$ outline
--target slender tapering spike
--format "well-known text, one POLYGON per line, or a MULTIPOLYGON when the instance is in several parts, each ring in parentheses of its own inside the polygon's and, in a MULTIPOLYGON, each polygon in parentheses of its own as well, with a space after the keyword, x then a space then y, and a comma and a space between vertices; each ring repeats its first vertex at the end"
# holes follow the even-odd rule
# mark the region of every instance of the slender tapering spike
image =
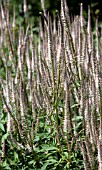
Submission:
POLYGON ((15 11, 15 7, 14 5, 13 16, 13 20, 12 27, 15 28, 16 26, 16 21, 15 14, 16 16, 15 11))
MULTIPOLYGON (((9 81, 9 77, 8 68, 6 68, 6 98, 7 104, 11 110, 10 103, 10 94, 9 81)), ((9 112, 8 114, 7 127, 7 131, 10 131, 11 122, 11 118, 9 112)))
POLYGON ((99 40, 98 27, 98 17, 96 20, 96 57, 99 62, 99 56, 100 58, 99 53, 99 40))
POLYGON ((87 29, 88 33, 88 47, 89 49, 88 50, 90 54, 92 50, 92 41, 91 28, 91 24, 90 11, 90 6, 88 6, 88 25, 87 29))
POLYGON ((87 153, 88 158, 90 165, 90 166, 92 170, 94 166, 94 169, 96 167, 95 163, 96 165, 95 161, 94 154, 92 150, 92 146, 90 142, 89 142, 87 138, 86 137, 85 142, 87 153))
POLYGON ((1 14, 2 22, 3 25, 2 26, 4 29, 6 27, 6 23, 4 11, 2 4, 0 6, 1 10, 1 14))
POLYGON ((24 12, 25 21, 25 25, 29 24, 28 23, 27 13, 28 9, 27 0, 24 0, 23 10, 24 12))
POLYGON ((102 168, 102 141, 100 141, 100 138, 97 143, 98 156, 98 164, 99 162, 98 169, 101 170, 102 168))
POLYGON ((24 103, 24 98, 22 90, 23 92, 23 83, 21 77, 20 79, 20 88, 19 86, 20 90, 20 105, 21 117, 24 117, 25 116, 24 103))
POLYGON ((45 17, 47 17, 46 8, 46 6, 45 2, 47 2, 45 0, 41 0, 41 3, 42 7, 45 17))
POLYGON ((6 17, 7 25, 10 26, 10 8, 9 10, 10 6, 10 0, 7 0, 6 5, 5 14, 6 12, 6 17))
POLYGON ((61 0, 61 15, 64 28, 66 27, 65 14, 65 9, 64 2, 65 1, 61 0))
POLYGON ((24 4, 23 9, 24 9, 24 13, 27 13, 28 7, 27 6, 27 2, 28 1, 24 0, 24 4))
POLYGON ((90 168, 89 163, 89 161, 87 157, 87 153, 85 145, 83 141, 80 141, 81 149, 83 157, 84 163, 84 169, 87 170, 90 168))
POLYGON ((81 28, 82 28, 84 24, 83 23, 83 4, 81 2, 80 7, 80 18, 81 28))

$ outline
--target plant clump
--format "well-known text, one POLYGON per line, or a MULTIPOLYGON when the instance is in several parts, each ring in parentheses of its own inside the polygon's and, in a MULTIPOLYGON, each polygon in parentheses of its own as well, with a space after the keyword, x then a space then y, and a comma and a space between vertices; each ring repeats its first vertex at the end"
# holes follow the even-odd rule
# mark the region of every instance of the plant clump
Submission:
POLYGON ((88 20, 86 23, 83 16, 83 7, 81 3, 80 8, 80 16, 75 16, 72 20, 69 15, 69 10, 66 3, 66 0, 61 0, 61 12, 56 14, 53 18, 46 12, 44 1, 41 1, 44 13, 41 13, 41 16, 39 20, 39 35, 37 41, 35 38, 31 26, 26 21, 26 30, 20 25, 18 30, 14 30, 15 20, 15 13, 13 19, 10 18, 8 5, 4 6, 0 3, 0 100, 0 140, 1 144, 0 151, 0 166, 4 168, 12 169, 25 169, 29 168, 45 170, 46 169, 73 169, 77 170, 81 169, 102 170, 102 85, 102 65, 101 60, 102 56, 101 43, 102 34, 98 30, 98 20, 96 20, 96 30, 94 35, 91 27, 90 6, 88 9, 88 20))

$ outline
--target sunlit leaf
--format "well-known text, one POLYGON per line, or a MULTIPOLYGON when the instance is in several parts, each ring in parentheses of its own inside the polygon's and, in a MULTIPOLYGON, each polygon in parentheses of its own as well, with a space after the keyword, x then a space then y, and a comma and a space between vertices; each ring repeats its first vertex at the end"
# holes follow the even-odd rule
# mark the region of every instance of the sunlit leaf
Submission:
POLYGON ((4 125, 0 123, 0 129, 5 132, 4 125))

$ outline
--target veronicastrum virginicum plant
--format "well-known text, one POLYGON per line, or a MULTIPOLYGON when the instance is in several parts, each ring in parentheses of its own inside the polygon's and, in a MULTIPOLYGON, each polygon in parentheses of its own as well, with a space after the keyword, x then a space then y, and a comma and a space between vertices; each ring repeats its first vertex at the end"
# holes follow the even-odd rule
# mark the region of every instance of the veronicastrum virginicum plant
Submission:
MULTIPOLYGON (((92 169, 90 170, 102 169, 102 89, 102 67, 101 60, 102 54, 100 36, 98 30, 98 20, 96 20, 96 46, 94 46, 94 37, 91 29, 90 6, 88 9, 88 21, 86 24, 83 15, 83 7, 81 3, 80 8, 80 16, 74 17, 73 22, 70 18, 69 11, 65 0, 61 0, 61 13, 52 19, 46 12, 45 5, 45 1, 41 1, 44 14, 42 12, 39 24, 39 35, 38 42, 35 41, 31 26, 26 25, 26 33, 21 25, 19 28, 17 33, 14 28, 15 24, 15 12, 13 22, 9 15, 9 8, 0 4, 0 62, 1 66, 0 83, 0 93, 3 103, 4 112, 7 112, 7 127, 6 131, 9 135, 9 139, 13 145, 15 144, 20 149, 26 149, 29 153, 46 152, 47 155, 50 149, 53 150, 57 150, 59 157, 57 160, 53 161, 53 166, 48 166, 50 161, 45 164, 48 157, 43 160, 41 165, 37 165, 41 158, 36 157, 34 166, 38 167, 44 164, 44 167, 49 167, 53 169, 59 168, 61 163, 64 164, 64 168, 69 169, 79 168, 79 165, 72 163, 74 162, 73 153, 77 153, 78 150, 82 152, 85 170, 92 169), (45 132, 50 136, 47 144, 45 141, 40 143, 36 136, 37 134, 45 132), (47 148, 52 145, 56 146, 56 148, 49 149, 47 148), (37 149, 41 145, 41 150, 37 149), (47 146, 44 151, 45 144, 47 146), (43 23, 41 19, 41 18, 43 18, 43 23)), ((1 141, 2 145, 2 155, 5 155, 5 139, 1 141)), ((26 1, 24 1, 25 4, 24 9, 28 9, 26 7, 26 1)), ((27 11, 25 10, 25 17, 27 11)))

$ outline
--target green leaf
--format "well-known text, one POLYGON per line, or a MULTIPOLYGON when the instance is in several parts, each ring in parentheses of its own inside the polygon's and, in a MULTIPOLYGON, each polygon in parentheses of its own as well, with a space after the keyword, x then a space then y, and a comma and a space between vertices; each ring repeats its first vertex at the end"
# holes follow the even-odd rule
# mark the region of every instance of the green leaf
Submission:
POLYGON ((45 151, 54 150, 58 150, 58 148, 53 146, 43 145, 42 148, 43 149, 47 150, 45 151))
POLYGON ((68 152, 64 152, 65 157, 68 158, 68 152))
POLYGON ((11 170, 11 167, 10 169, 8 162, 7 164, 7 160, 6 160, 2 163, 2 167, 3 166, 5 170, 11 170))
POLYGON ((8 48, 3 48, 4 52, 7 53, 9 52, 8 48))
POLYGON ((47 153, 46 157, 48 157, 55 153, 56 153, 56 151, 52 151, 54 152, 47 153))
POLYGON ((27 163, 30 165, 34 164, 34 162, 36 161, 32 160, 27 163))
POLYGON ((71 108, 73 108, 79 106, 78 102, 77 104, 72 105, 71 108))
POLYGON ((7 160, 6 160, 2 163, 2 164, 4 168, 7 164, 7 160))
POLYGON ((47 160, 47 162, 55 163, 58 162, 54 159, 51 159, 47 160))
POLYGON ((6 75, 3 69, 0 69, 0 75, 1 75, 4 80, 6 75))
POLYGON ((77 116, 71 120, 73 121, 78 120, 76 121, 83 120, 83 116, 77 116))
POLYGON ((1 139, 2 142, 7 139, 7 138, 9 134, 10 133, 7 133, 2 136, 2 141, 1 139))
POLYGON ((18 156, 17 152, 14 151, 14 157, 15 161, 18 160, 18 156))
POLYGON ((34 142, 38 142, 40 140, 39 136, 36 136, 34 140, 34 142))
POLYGON ((83 122, 79 122, 75 128, 76 129, 78 129, 82 123, 83 122))
POLYGON ((5 132, 4 125, 0 123, 0 129, 5 132))
POLYGON ((46 168, 49 164, 49 162, 45 163, 41 169, 42 170, 46 170, 46 168))
POLYGON ((10 165, 14 165, 15 167, 15 161, 8 158, 8 160, 10 165))

